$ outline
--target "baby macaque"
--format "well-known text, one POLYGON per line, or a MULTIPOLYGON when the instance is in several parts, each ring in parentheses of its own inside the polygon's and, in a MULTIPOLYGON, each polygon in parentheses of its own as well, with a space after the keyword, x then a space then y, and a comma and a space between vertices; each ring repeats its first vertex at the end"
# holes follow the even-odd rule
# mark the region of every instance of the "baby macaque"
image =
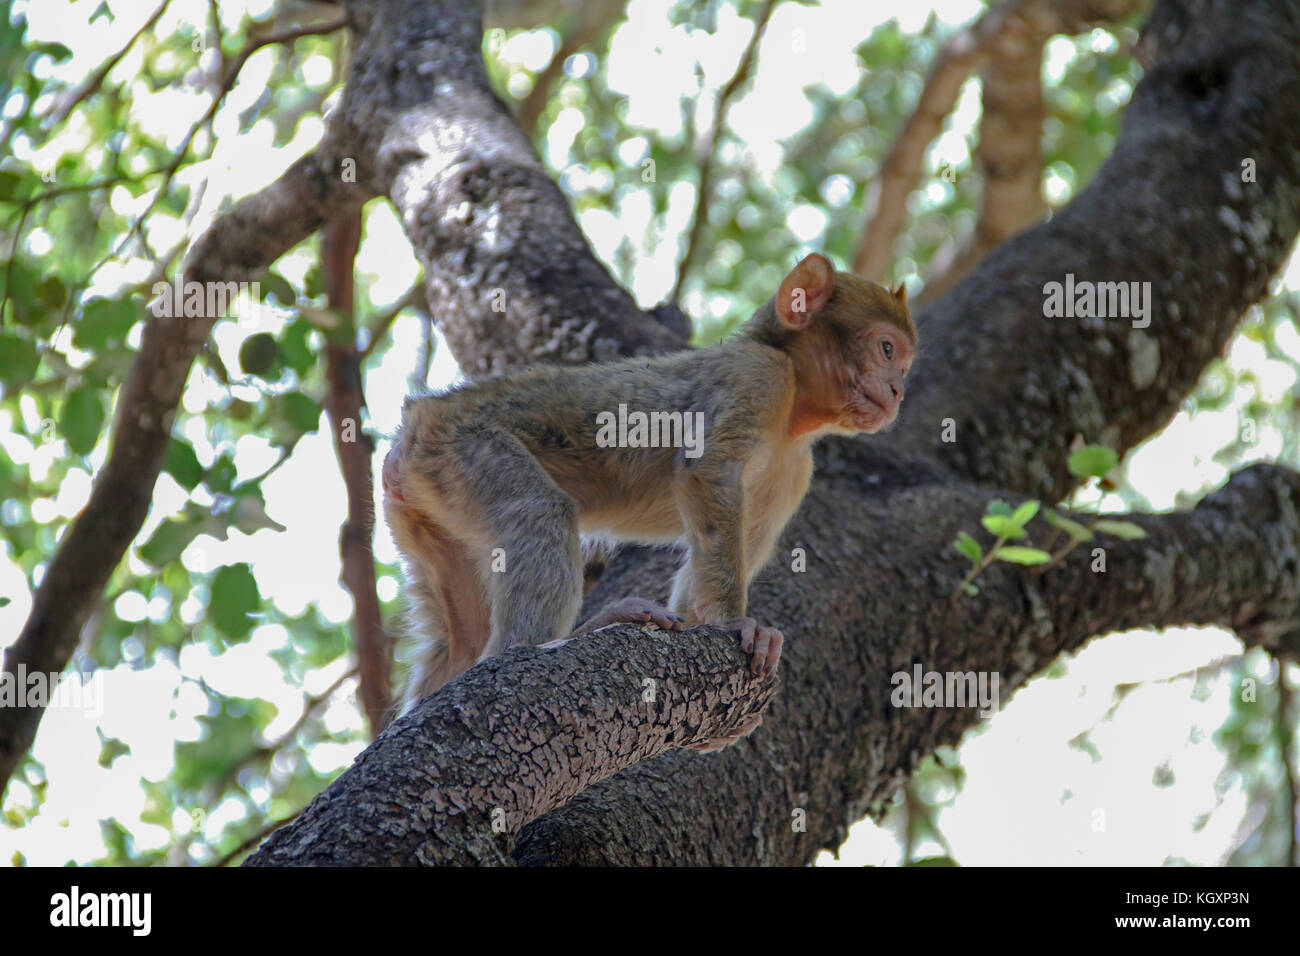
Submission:
POLYGON ((519 644, 544 644, 572 633, 584 593, 581 536, 617 541, 683 544, 686 554, 666 607, 637 597, 615 602, 582 627, 584 631, 622 621, 650 621, 670 630, 700 622, 737 630, 754 674, 775 675, 783 634, 746 616, 747 585, 767 560, 810 484, 813 443, 822 435, 878 432, 896 418, 918 339, 901 286, 894 292, 834 268, 823 255, 804 257, 735 337, 717 346, 652 358, 572 367, 542 366, 405 402, 402 425, 382 468, 386 515, 408 567, 411 609, 420 646, 404 697, 407 708, 480 660, 519 644))

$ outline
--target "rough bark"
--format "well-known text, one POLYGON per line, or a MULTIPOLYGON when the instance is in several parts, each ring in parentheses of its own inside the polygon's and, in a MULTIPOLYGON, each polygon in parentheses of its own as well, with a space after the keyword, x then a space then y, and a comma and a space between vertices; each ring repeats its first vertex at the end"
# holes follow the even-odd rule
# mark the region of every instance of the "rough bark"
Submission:
POLYGON ((358 17, 363 27, 344 99, 344 119, 363 160, 357 164, 374 192, 389 195, 424 266, 428 304, 465 374, 474 377, 497 373, 541 361, 576 363, 632 354, 651 354, 683 347, 684 339, 640 310, 592 253, 563 197, 505 104, 491 90, 480 54, 481 22, 477 5, 409 2, 371 3, 373 17, 358 17))
POLYGON ((740 652, 721 630, 705 628, 686 635, 621 625, 548 647, 519 647, 478 666, 396 722, 290 825, 275 833, 249 861, 250 865, 384 865, 506 863, 513 856, 514 836, 520 827, 613 773, 654 756, 731 733, 770 702, 780 684, 749 676, 740 652), (437 752, 455 752, 454 761, 429 760, 437 752))
MULTIPOLYGON (((1137 518, 1150 538, 1128 543, 1102 539, 1108 570, 1097 574, 1086 551, 1041 576, 1007 566, 985 572, 978 598, 948 599, 962 568, 949 546, 956 529, 974 526, 990 496, 1060 498, 1067 488, 1066 446, 1076 432, 1124 451, 1161 427, 1285 257, 1300 224, 1300 62, 1300 11, 1279 2, 1163 4, 1149 39, 1153 66, 1135 94, 1114 157, 1093 185, 1053 220, 1005 244, 921 318, 924 347, 899 427, 886 437, 823 443, 815 484, 782 544, 808 552, 805 574, 780 561, 760 576, 750 594, 754 613, 791 634, 780 690, 759 730, 736 747, 708 757, 672 750, 593 783, 524 827, 515 843, 493 843, 501 863, 804 863, 840 843, 849 824, 883 803, 922 755, 958 736, 978 719, 975 709, 898 709, 890 705, 891 675, 920 662, 926 670, 997 672, 1006 691, 1094 635, 1124 628, 1216 623, 1235 629, 1245 642, 1293 656, 1300 648, 1300 476, 1276 465, 1247 468, 1189 513, 1137 518), (1135 330, 1128 320, 1045 319, 1043 285, 1069 271, 1081 279, 1153 282, 1151 324, 1135 330), (1241 160, 1256 160, 1258 182, 1241 182, 1241 160), (940 440, 944 418, 957 422, 958 442, 940 440), (807 811, 807 832, 790 826, 798 810, 807 811)), ((272 837, 257 861, 358 863, 415 859, 438 837, 388 825, 440 812, 438 791, 402 789, 405 744, 391 732, 373 745, 355 769, 319 798, 294 827, 272 837), (374 827, 364 821, 383 800, 405 807, 374 827), (365 812, 348 810, 343 791, 364 802, 365 812)), ((410 718, 437 739, 418 774, 463 774, 467 742, 439 736, 461 726, 455 682, 410 718)), ((663 552, 621 554, 588 599, 591 608, 618 594, 663 592, 672 565, 663 552)), ((537 652, 515 652, 469 673, 477 700, 507 700, 537 652)), ((495 105, 462 91, 453 123, 476 129, 495 120, 495 105)), ((593 674, 644 661, 642 644, 604 642, 593 674)), ((463 807, 462 844, 480 847, 488 799, 463 807)), ((473 222, 456 219, 471 261, 500 223, 473 222)), ((690 633, 666 641, 665 668, 708 650, 690 633)), ((476 177, 494 183, 519 168, 517 156, 483 156, 476 177)), ((509 718, 480 710, 472 737, 509 718)), ((463 192, 429 190, 424 202, 463 201, 463 192)), ((450 258, 424 254, 427 270, 452 269, 450 258)), ((430 286, 452 284, 461 273, 445 270, 430 286)), ((607 700, 596 682, 582 702, 607 700)), ((584 654, 593 647, 584 637, 566 646, 584 654)), ((563 276, 585 292, 586 276, 563 276)), ((469 357, 491 367, 480 346, 469 357)), ((575 686, 547 669, 556 687, 575 686)), ((536 743, 551 740, 544 721, 536 743)))

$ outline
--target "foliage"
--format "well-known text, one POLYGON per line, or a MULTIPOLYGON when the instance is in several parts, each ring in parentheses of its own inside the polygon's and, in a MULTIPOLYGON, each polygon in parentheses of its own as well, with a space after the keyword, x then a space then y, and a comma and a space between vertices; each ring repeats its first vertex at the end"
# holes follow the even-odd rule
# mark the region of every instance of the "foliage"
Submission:
MULTIPOLYGON (((980 589, 972 582, 994 561, 1037 567, 1043 570, 1059 564, 1078 544, 1091 541, 1098 531, 1126 541, 1143 539, 1147 533, 1133 522, 1095 516, 1085 524, 1049 508, 1042 512, 1042 519, 1055 530, 1043 548, 1006 544, 1011 540, 1019 541, 1028 539, 1026 525, 1040 512, 1041 502, 1031 499, 1014 508, 1002 500, 992 500, 980 523, 995 539, 986 552, 968 531, 960 531, 952 546, 972 563, 972 567, 953 594, 977 595, 980 589), (1062 533, 1069 540, 1056 551, 1051 550, 1062 533)), ((1071 475, 1083 482, 1095 478, 1102 486, 1116 487, 1107 477, 1118 466, 1118 455, 1111 449, 1097 445, 1085 445, 1074 450, 1066 463, 1071 475)), ((1072 509, 1076 486, 1066 507, 1072 509)))

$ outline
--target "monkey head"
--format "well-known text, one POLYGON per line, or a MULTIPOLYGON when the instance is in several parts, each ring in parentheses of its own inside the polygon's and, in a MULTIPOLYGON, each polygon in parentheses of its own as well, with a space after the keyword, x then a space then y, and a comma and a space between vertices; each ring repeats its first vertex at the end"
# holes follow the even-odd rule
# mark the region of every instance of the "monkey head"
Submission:
POLYGON ((918 334, 906 306, 905 290, 901 284, 892 291, 847 272, 836 272, 826 257, 813 253, 802 260, 783 280, 775 297, 752 321, 751 334, 785 351, 795 363, 796 395, 791 430, 797 433, 809 432, 850 434, 877 432, 894 422, 904 396, 904 382, 915 356, 918 334))

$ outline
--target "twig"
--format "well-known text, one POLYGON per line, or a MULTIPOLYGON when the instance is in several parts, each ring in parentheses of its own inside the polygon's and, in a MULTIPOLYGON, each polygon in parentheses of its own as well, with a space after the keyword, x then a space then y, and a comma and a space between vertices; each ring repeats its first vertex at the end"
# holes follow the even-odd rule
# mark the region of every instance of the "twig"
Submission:
POLYGON ((291 42, 302 37, 312 35, 326 35, 347 26, 346 16, 329 21, 280 31, 252 41, 242 49, 224 75, 219 90, 200 118, 190 128, 164 172, 164 179, 143 211, 121 240, 107 255, 92 266, 87 275, 91 276, 106 263, 119 256, 169 190, 171 183, 188 153, 194 138, 201 129, 210 123, 249 58, 258 50, 268 45, 291 42))
POLYGON ((209 865, 218 868, 226 866, 245 852, 257 845, 271 833, 295 820, 301 814, 303 807, 286 817, 268 823, 246 839, 237 847, 209 865))
POLYGON ((620 5, 607 5, 594 11, 590 6, 582 7, 577 24, 564 34, 560 46, 551 60, 537 77, 532 87, 521 102, 515 119, 530 139, 535 136, 537 124, 549 98, 552 88, 562 72, 567 59, 594 41, 609 23, 615 13, 619 12, 620 5))
POLYGON ((753 34, 744 51, 734 74, 718 95, 710 131, 697 152, 700 169, 696 193, 696 201, 685 252, 677 270, 677 277, 668 301, 678 303, 686 276, 696 256, 703 229, 711 188, 711 177, 717 142, 732 98, 750 74, 756 52, 777 0, 766 0, 756 19, 753 34))
POLYGON ((1276 682, 1277 698, 1276 735, 1280 753, 1283 775, 1282 787, 1286 807, 1284 818, 1287 834, 1287 841, 1283 858, 1286 866, 1300 867, 1300 840, 1297 833, 1298 823, 1297 815, 1300 810, 1300 779, 1291 752, 1295 742, 1296 714, 1294 693, 1288 684, 1286 676, 1287 661, 1282 658, 1277 658, 1278 674, 1276 682))
POLYGON ((421 326, 421 340, 414 365, 408 376, 408 383, 412 392, 427 388, 427 382, 434 346, 433 321, 427 311, 421 311, 419 315, 421 326))
POLYGON ((358 354, 363 363, 369 358, 402 311, 425 302, 425 294, 422 277, 394 303, 386 310, 376 316, 368 330, 368 340, 364 348, 360 349, 358 354))
POLYGON ((357 674, 357 668, 353 666, 335 680, 318 695, 304 695, 302 711, 291 727, 273 742, 253 748, 232 763, 210 788, 210 792, 218 798, 243 769, 258 760, 271 757, 292 744, 309 719, 324 703, 328 702, 344 683, 357 674))
POLYGON ((139 39, 155 25, 170 4, 171 0, 163 0, 156 10, 132 36, 124 46, 106 60, 73 91, 55 105, 47 115, 52 126, 56 126, 64 122, 73 110, 88 97, 99 89, 111 71, 131 49, 139 39))

